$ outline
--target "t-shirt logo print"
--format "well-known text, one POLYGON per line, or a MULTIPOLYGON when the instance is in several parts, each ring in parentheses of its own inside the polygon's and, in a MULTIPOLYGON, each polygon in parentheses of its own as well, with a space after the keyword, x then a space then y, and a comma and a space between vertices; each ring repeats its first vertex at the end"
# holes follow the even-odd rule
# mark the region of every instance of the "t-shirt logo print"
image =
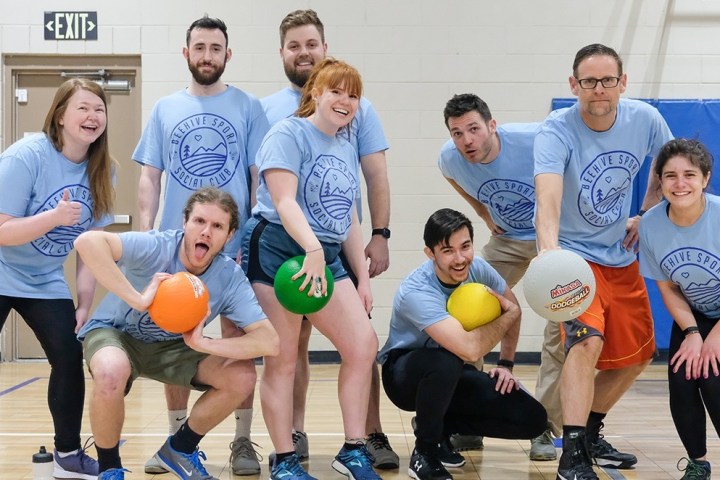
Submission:
POLYGON ((80 203, 82 210, 80 221, 76 224, 68 226, 58 226, 31 242, 32 246, 41 254, 52 257, 65 257, 72 249, 76 238, 90 227, 92 220, 94 204, 92 200, 90 190, 82 185, 75 184, 62 187, 50 195, 32 215, 55 209, 62 199, 66 188, 69 193, 69 201, 80 203))
POLYGON ((622 151, 613 151, 600 154, 583 170, 580 176, 581 190, 578 199, 578 209, 588 223, 597 227, 602 227, 613 223, 619 219, 622 214, 624 202, 630 191, 633 180, 640 168, 640 163, 633 154, 622 151))
POLYGON ((661 267, 671 281, 680 287, 683 293, 695 309, 703 313, 709 312, 713 313, 720 309, 720 258, 716 255, 703 249, 692 247, 685 247, 673 251, 666 255, 661 262, 661 267))
POLYGON ((228 121, 219 116, 211 114, 198 114, 187 118, 178 123, 173 130, 171 135, 170 164, 169 172, 176 181, 188 189, 193 190, 208 186, 222 187, 232 179, 240 158, 237 133, 233 125, 228 121))
POLYGON ((532 222, 534 214, 535 196, 534 186, 515 180, 498 178, 483 183, 478 190, 477 199, 488 206, 507 224, 518 230, 532 230, 534 227, 532 222))
POLYGON ((326 230, 339 234, 345 233, 350 226, 352 219, 352 206, 357 190, 357 179, 346 163, 331 155, 320 155, 316 160, 307 178, 304 191, 306 207, 313 219, 326 230))

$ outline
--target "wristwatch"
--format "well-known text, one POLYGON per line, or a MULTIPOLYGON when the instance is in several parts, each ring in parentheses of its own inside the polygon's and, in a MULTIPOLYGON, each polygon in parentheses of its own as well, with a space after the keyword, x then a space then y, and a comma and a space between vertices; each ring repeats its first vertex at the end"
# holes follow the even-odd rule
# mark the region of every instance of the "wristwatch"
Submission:
POLYGON ((383 238, 388 239, 391 237, 391 233, 390 229, 386 228, 376 228, 372 230, 372 235, 381 235, 383 238))

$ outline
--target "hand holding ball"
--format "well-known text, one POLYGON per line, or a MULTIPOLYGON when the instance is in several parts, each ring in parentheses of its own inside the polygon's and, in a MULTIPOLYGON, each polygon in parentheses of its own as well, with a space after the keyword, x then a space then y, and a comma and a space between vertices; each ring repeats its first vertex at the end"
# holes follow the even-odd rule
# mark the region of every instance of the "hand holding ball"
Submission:
POLYGON ((187 272, 178 272, 160 283, 153 302, 148 308, 148 312, 152 320, 161 328, 172 333, 182 333, 192 330, 204 319, 208 312, 209 298, 209 293, 204 283, 196 276, 187 272))
POLYGON ((523 280, 525 298, 532 309, 539 315, 548 320, 556 322, 563 322, 579 317, 590 305, 595 295, 596 290, 594 274, 588 263, 577 254, 568 250, 556 249, 547 251, 533 260, 526 272, 523 280))
POLYGON ((332 295, 334 288, 334 279, 330 270, 326 265, 325 270, 325 275, 327 286, 327 295, 323 295, 319 290, 315 280, 310 281, 304 290, 299 289, 304 280, 304 276, 301 276, 294 280, 291 278, 301 270, 305 257, 303 254, 286 260, 279 268, 275 276, 274 283, 274 291, 279 302, 284 308, 293 313, 302 315, 314 313, 323 308, 329 301, 332 295), (309 295, 310 289, 313 289, 313 295, 309 295))
POLYGON ((478 283, 466 283, 456 288, 447 300, 447 310, 450 315, 459 321, 466 331, 470 331, 478 327, 497 319, 502 313, 499 300, 491 293, 490 293, 485 285, 478 283))

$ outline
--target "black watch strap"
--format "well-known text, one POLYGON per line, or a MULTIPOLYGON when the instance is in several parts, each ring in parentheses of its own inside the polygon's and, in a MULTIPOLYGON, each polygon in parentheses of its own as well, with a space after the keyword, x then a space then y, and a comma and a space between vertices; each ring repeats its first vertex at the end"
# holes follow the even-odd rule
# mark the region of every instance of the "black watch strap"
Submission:
POLYGON ((372 235, 381 235, 384 239, 389 239, 391 235, 391 233, 390 229, 386 228, 376 228, 372 230, 372 235))

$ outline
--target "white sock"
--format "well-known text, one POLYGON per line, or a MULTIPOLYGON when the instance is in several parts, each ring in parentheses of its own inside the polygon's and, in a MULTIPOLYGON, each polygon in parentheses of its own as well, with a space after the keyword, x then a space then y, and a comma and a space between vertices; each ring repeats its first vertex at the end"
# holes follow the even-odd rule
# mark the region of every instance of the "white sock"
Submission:
POLYGON ((179 429, 182 424, 187 420, 187 409, 181 409, 179 410, 168 410, 169 434, 172 435, 176 433, 179 429))
POLYGON ((235 436, 236 440, 242 437, 250 439, 250 433, 252 421, 253 413, 253 408, 247 409, 237 409, 234 411, 235 417, 235 429, 236 427, 235 436))

